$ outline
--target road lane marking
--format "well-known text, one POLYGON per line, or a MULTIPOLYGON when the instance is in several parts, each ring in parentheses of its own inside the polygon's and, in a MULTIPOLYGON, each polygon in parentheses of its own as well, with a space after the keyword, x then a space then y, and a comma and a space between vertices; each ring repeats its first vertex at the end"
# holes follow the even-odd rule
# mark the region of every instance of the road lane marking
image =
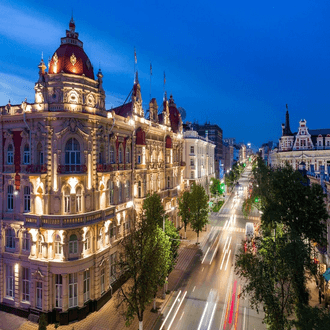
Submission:
POLYGON ((159 330, 163 330, 162 329, 164 326, 167 320, 167 319, 169 316, 175 304, 181 293, 181 290, 180 290, 174 302, 171 307, 169 312, 168 313, 161 326, 159 330))
POLYGON ((225 243, 224 250, 226 250, 226 247, 229 237, 228 235, 225 243))
POLYGON ((209 247, 206 252, 203 259, 202 260, 201 264, 203 264, 203 263, 210 248, 211 247, 209 247))
POLYGON ((184 301, 184 299, 187 293, 187 291, 185 291, 185 292, 176 311, 167 330, 169 330, 179 310, 183 301, 184 301))
POLYGON ((179 322, 182 318, 184 314, 184 310, 179 320, 179 322))
POLYGON ((197 330, 200 330, 203 320, 204 317, 207 309, 208 303, 209 302, 207 302, 205 307, 200 321, 199 326, 197 330))
POLYGON ((231 251, 230 249, 228 256, 227 262, 225 268, 225 272, 227 269, 227 267, 230 256, 231 252, 231 251))
POLYGON ((203 266, 202 271, 203 273, 204 268, 203 266))
POLYGON ((195 285, 192 291, 193 292, 194 292, 196 287, 195 285))

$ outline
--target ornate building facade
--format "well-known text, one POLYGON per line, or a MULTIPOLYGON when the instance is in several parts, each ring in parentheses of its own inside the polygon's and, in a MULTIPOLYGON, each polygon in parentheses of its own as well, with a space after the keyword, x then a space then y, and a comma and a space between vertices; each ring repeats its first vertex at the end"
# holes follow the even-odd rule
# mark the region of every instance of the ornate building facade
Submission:
POLYGON ((98 72, 95 79, 92 65, 75 30, 75 22, 71 19, 66 35, 52 57, 47 71, 42 59, 39 65, 39 78, 35 86, 35 103, 10 104, 0 107, 0 143, 1 147, 0 158, 0 310, 14 311, 19 315, 32 318, 41 312, 48 315, 48 321, 64 323, 83 318, 89 313, 100 308, 120 285, 115 266, 120 238, 128 232, 132 220, 139 212, 148 193, 158 192, 168 214, 176 226, 180 225, 176 209, 178 192, 184 189, 182 152, 184 144, 181 119, 172 97, 168 101, 165 94, 162 114, 158 117, 158 107, 155 98, 150 101, 150 118, 145 118, 139 82, 137 75, 133 86, 131 102, 110 111, 105 110, 105 96, 102 71, 98 72))
POLYGON ((188 130, 184 132, 184 138, 185 142, 184 147, 183 158, 186 164, 184 175, 184 179, 190 184, 194 183, 202 185, 207 193, 209 193, 209 185, 211 178, 215 178, 214 156, 215 158, 215 144, 207 138, 200 137, 197 132, 193 130, 188 130))

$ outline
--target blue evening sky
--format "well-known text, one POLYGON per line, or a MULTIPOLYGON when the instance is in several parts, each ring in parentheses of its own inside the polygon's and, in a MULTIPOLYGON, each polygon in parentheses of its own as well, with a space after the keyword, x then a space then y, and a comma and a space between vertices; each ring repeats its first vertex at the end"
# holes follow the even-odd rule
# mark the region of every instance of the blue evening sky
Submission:
POLYGON ((296 132, 300 119, 306 118, 308 128, 330 128, 329 80, 330 76, 329 16, 330 2, 326 0, 222 1, 94 1, 7 1, 0 2, 0 105, 6 105, 9 98, 12 104, 21 103, 26 96, 29 102, 34 102, 34 84, 38 78, 38 65, 43 51, 45 63, 60 45, 60 38, 64 36, 73 10, 76 29, 84 43, 84 48, 92 63, 96 74, 100 65, 103 73, 107 108, 120 105, 126 98, 133 84, 134 58, 134 45, 137 53, 139 77, 145 109, 149 101, 150 83, 149 69, 151 60, 153 67, 151 95, 161 104, 163 93, 163 72, 166 71, 166 91, 172 93, 177 105, 184 107, 188 115, 185 120, 216 123, 222 128, 224 137, 235 137, 237 141, 251 142, 256 147, 270 140, 277 141, 281 133, 281 124, 285 119, 285 103, 289 106, 291 129, 296 132))

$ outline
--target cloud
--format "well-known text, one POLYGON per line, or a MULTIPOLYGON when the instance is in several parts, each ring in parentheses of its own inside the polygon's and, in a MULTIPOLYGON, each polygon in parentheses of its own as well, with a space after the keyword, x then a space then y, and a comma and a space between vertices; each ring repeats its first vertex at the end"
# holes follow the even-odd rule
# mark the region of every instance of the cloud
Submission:
POLYGON ((20 104, 26 97, 28 100, 28 102, 34 102, 34 82, 25 79, 12 74, 8 74, 0 72, 0 105, 4 105, 7 104, 10 98, 11 104, 20 104))
POLYGON ((53 45, 55 40, 61 32, 60 27, 51 22, 47 17, 39 15, 30 15, 25 11, 12 8, 3 4, 0 4, 0 35, 1 35, 9 39, 17 41, 22 44, 27 44, 31 46, 41 46, 39 45, 48 46, 53 45), (45 31, 47 31, 47 37, 45 37, 45 31))

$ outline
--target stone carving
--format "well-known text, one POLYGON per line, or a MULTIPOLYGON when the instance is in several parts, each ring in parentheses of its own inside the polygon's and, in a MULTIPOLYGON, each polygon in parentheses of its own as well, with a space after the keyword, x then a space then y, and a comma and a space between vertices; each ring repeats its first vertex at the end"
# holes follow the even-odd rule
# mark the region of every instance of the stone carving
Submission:
POLYGON ((70 61, 73 66, 76 64, 77 60, 75 55, 74 54, 73 52, 70 58, 70 61))

